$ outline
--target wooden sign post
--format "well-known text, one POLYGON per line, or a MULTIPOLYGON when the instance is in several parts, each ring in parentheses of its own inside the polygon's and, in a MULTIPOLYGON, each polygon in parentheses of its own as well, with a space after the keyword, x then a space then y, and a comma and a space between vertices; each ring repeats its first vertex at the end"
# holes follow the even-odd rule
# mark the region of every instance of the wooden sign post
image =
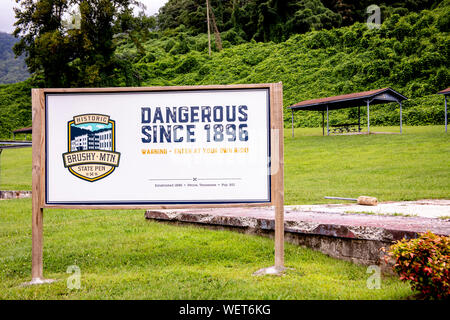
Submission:
POLYGON ((258 274, 281 273, 284 269, 283 105, 281 83, 262 84, 161 87, 58 89, 32 89, 33 134, 32 139, 32 284, 50 282, 43 277, 43 221, 45 208, 111 209, 220 208, 227 207, 275 206, 275 267, 260 270, 258 274), (186 184, 189 179, 214 181, 208 184, 186 184))

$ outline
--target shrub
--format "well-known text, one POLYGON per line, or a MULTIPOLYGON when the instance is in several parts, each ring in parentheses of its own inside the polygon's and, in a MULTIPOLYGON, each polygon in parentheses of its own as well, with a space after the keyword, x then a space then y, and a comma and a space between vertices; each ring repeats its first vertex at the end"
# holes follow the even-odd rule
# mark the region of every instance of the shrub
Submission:
POLYGON ((443 299, 450 299, 450 237, 434 235, 431 231, 420 235, 417 239, 409 240, 403 239, 392 246, 390 250, 389 255, 395 259, 395 263, 393 267, 394 271, 398 273, 402 281, 410 281, 412 290, 420 291, 426 298, 443 299))
POLYGON ((179 74, 183 74, 187 73, 196 68, 199 64, 196 58, 188 55, 186 58, 182 59, 181 63, 175 68, 175 72, 179 74))
POLYGON ((222 40, 223 42, 227 41, 232 45, 236 45, 240 44, 245 43, 245 40, 234 30, 232 29, 222 33, 222 40))

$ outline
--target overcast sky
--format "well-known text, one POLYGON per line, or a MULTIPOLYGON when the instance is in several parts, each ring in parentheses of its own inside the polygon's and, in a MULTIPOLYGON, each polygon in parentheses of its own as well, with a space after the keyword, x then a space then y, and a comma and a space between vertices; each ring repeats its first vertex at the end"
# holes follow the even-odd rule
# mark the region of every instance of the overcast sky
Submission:
MULTIPOLYGON (((14 29, 13 25, 15 21, 13 7, 17 6, 14 0, 0 0, 0 31, 10 33, 12 33, 14 29)), ((158 12, 158 9, 165 4, 169 0, 140 0, 140 2, 144 4, 147 8, 146 12, 148 15, 152 15, 158 12)))

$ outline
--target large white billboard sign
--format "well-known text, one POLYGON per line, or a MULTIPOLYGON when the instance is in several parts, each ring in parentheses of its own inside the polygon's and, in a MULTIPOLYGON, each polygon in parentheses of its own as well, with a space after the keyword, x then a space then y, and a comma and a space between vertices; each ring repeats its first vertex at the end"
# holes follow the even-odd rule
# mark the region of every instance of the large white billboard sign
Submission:
POLYGON ((51 92, 45 94, 45 204, 50 205, 127 205, 253 203, 271 203, 270 146, 270 88, 244 88, 239 89, 226 89, 163 91, 79 92, 51 92))

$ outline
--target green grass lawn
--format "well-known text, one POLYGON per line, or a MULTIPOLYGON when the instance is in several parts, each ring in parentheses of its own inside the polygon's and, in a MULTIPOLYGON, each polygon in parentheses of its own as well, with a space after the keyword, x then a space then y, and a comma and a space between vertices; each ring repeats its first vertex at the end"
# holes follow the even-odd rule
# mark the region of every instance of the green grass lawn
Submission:
MULTIPOLYGON (((273 264, 273 240, 227 231, 213 231, 194 226, 178 226, 146 221, 141 211, 45 210, 44 237, 44 272, 46 277, 58 279, 56 283, 30 287, 20 287, 21 282, 30 281, 31 249, 31 199, 0 201, 0 299, 258 299, 404 299, 412 295, 408 285, 394 278, 383 277, 381 290, 368 290, 366 283, 370 275, 365 267, 330 258, 318 252, 292 245, 286 244, 286 265, 294 269, 282 277, 256 277, 251 275, 256 270, 273 264), (66 283, 69 276, 66 271, 70 265, 77 265, 81 270, 81 290, 68 290, 66 283)), ((321 129, 296 129, 296 137, 292 140, 290 129, 285 130, 285 192, 287 204, 326 203, 322 196, 337 196, 356 197, 360 195, 376 196, 381 200, 410 200, 424 198, 449 198, 449 139, 441 126, 425 127, 405 127, 403 135, 340 136, 321 137, 321 129)), ((29 190, 31 186, 31 148, 4 150, 1 161, 1 189, 29 190)), ((375 131, 398 131, 398 128, 371 128, 375 131)))
POLYGON ((0 190, 31 190, 32 164, 32 150, 30 146, 26 148, 4 149, 0 155, 0 190))
MULTIPOLYGON (((424 127, 404 127, 403 135, 336 136, 322 137, 322 128, 301 128, 295 130, 295 138, 291 139, 291 129, 285 129, 285 204, 306 204, 335 202, 337 201, 323 199, 324 196, 356 197, 366 195, 377 197, 380 201, 399 200, 414 200, 426 198, 450 198, 450 141, 449 134, 445 134, 443 126, 428 126, 424 127)), ((31 148, 4 150, 1 156, 0 190, 31 190, 31 148)), ((399 127, 371 127, 372 131, 399 132, 399 127)))
MULTIPOLYGON (((336 196, 356 198, 361 195, 375 196, 381 201, 415 200, 429 198, 450 198, 450 134, 445 134, 443 126, 427 126, 425 127, 403 127, 403 134, 345 136, 335 135, 322 137, 322 129, 295 129, 295 138, 292 138, 291 130, 285 130, 285 204, 304 204, 336 202, 337 201, 323 199, 324 196, 336 196)), ((386 132, 399 132, 399 127, 371 127, 371 131, 386 132)))
POLYGON ((142 210, 128 211, 72 210, 45 210, 44 237, 44 275, 48 278, 59 279, 55 283, 21 288, 22 283, 30 280, 31 256, 31 199, 0 200, 0 299, 404 299, 412 295, 408 285, 395 278, 383 277, 381 281, 381 289, 367 289, 367 281, 371 273, 367 273, 367 268, 331 258, 309 249, 287 244, 285 254, 287 267, 295 268, 282 277, 265 276, 261 277, 252 276, 253 272, 263 267, 273 265, 274 243, 271 239, 228 231, 214 231, 195 226, 178 226, 146 221, 142 210), (77 265, 81 271, 81 289, 71 290, 67 288, 67 279, 71 274, 65 272, 70 265, 77 265))

